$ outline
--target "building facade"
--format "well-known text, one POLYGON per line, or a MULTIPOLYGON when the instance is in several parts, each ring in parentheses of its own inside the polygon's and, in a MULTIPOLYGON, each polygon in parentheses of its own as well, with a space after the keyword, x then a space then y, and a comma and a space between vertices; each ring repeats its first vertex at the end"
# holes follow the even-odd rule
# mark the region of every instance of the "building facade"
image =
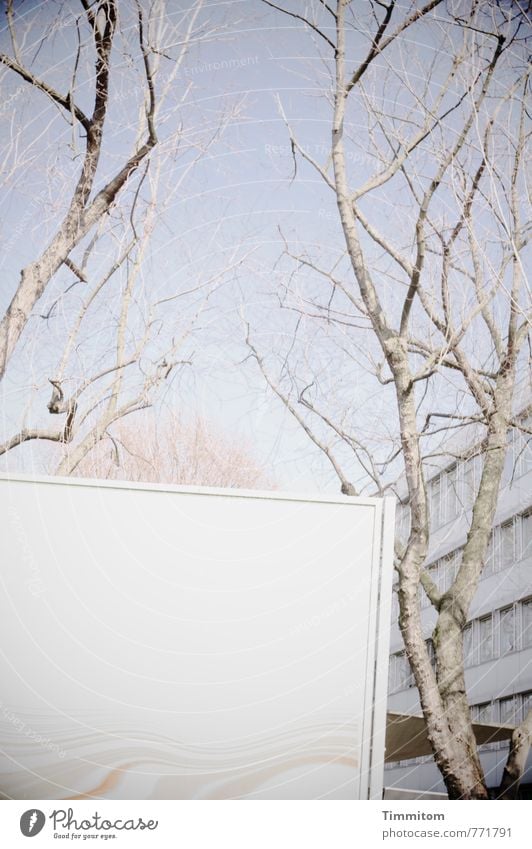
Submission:
MULTIPOLYGON (((518 725, 532 706, 532 453, 528 438, 520 431, 513 431, 486 563, 471 609, 464 636, 464 657, 467 691, 473 720, 479 722, 518 725)), ((480 458, 474 457, 467 460, 453 463, 439 470, 428 483, 431 529, 431 542, 427 568, 438 588, 443 591, 449 586, 457 571, 470 520, 470 513, 478 485, 481 468, 480 458)), ((392 607, 392 625, 388 708, 392 711, 420 714, 420 704, 397 623, 399 609, 395 592, 392 607)), ((386 787, 432 792, 445 792, 443 780, 431 756, 386 764, 384 783, 386 787)), ((490 743, 479 748, 488 788, 493 789, 499 786, 508 750, 508 743, 490 743)), ((428 649, 437 614, 420 586, 420 603, 428 649)), ((397 518, 397 536, 404 539, 408 531, 408 506, 399 504, 397 518)), ((523 796, 532 795, 532 756, 529 756, 521 790, 523 796)))

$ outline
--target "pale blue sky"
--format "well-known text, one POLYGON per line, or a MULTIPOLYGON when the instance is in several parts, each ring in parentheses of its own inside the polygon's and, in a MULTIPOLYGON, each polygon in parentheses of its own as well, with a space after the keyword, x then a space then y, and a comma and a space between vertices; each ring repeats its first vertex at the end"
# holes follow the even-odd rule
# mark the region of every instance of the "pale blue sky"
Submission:
MULTIPOLYGON (((325 162, 330 132, 330 110, 323 95, 329 87, 330 60, 300 24, 253 0, 205 4, 203 16, 217 32, 192 46, 159 117, 161 147, 168 155, 161 171, 161 198, 172 189, 194 151, 190 145, 206 138, 230 109, 238 112, 186 179, 157 224, 144 266, 145 299, 168 297, 223 269, 235 254, 249 257, 212 298, 187 352, 194 354, 194 365, 164 392, 164 402, 178 409, 205 414, 227 430, 252 441, 262 463, 272 468, 280 485, 287 488, 339 487, 331 469, 263 384, 242 343, 241 303, 253 324, 254 338, 269 352, 292 333, 295 315, 273 313, 271 295, 289 275, 287 264, 277 264, 283 248, 279 227, 295 252, 310 250, 331 264, 344 248, 333 194, 310 166, 299 159, 295 180, 287 130, 279 111, 280 102, 298 138, 318 161, 325 162), (165 141, 174 133, 182 121, 185 147, 176 156, 165 141), (176 111, 176 104, 187 86, 191 86, 185 106, 176 111)), ((70 126, 43 94, 33 92, 10 71, 2 71, 4 138, 16 139, 12 161, 18 163, 0 200, 2 307, 10 300, 21 267, 39 254, 52 233, 74 177, 77 163, 70 126)), ((26 423, 49 425, 47 377, 53 376, 58 348, 78 302, 80 285, 64 298, 47 330, 42 319, 32 319, 6 381, 5 434, 13 432, 31 398, 26 423)), ((404 41, 401 50, 379 61, 380 82, 367 89, 375 103, 402 116, 411 110, 415 120, 415 95, 425 87, 424 70, 434 61, 429 97, 435 95, 451 60, 441 48, 444 36, 436 24, 416 31, 417 42, 404 41), (394 62, 412 92, 394 74, 394 62)), ((341 357, 339 343, 320 328, 316 333, 310 359, 327 373, 329 389, 370 431, 375 420, 393 425, 393 403, 389 391, 375 389, 356 360, 343 360, 334 386, 336 357, 341 357)), ((139 77, 139 67, 120 52, 128 43, 127 0, 121 6, 123 34, 117 41, 111 103, 102 163, 105 170, 130 152, 141 90, 133 84, 139 77)), ((66 16, 78 3, 62 3, 61 21, 36 55, 34 69, 63 91, 71 77, 73 32, 66 16)), ((381 228, 410 253, 413 239, 405 188, 381 191, 381 228)), ((352 138, 348 160, 351 179, 356 186, 376 169, 376 159, 368 154, 367 123, 355 108, 349 115, 348 130, 352 138)), ((29 2, 20 3, 20 28, 34 20, 28 46, 54 19, 60 4, 29 2)), ((99 359, 112 337, 112 326, 103 321, 96 335, 85 338, 84 360, 99 359)), ((167 326, 183 323, 195 300, 174 302, 160 314, 167 326)), ((386 288, 389 304, 401 293, 386 264, 371 246, 373 260, 386 288)), ((63 269, 42 300, 42 312, 63 291, 73 275, 63 269)), ((420 150, 417 161, 419 186, 425 185, 434 168, 430 150, 420 150)), ((7 464, 32 463, 41 450, 31 443, 7 456, 7 464)), ((367 48, 367 39, 359 32, 348 39, 348 55, 355 66, 367 48)), ((77 97, 89 109, 86 65, 81 61, 77 97)), ((173 23, 188 12, 187 2, 169 2, 173 23)), ((315 295, 317 282, 299 275, 299 292, 315 295)), ((369 12, 369 3, 353 3, 362 30, 369 12)), ((172 65, 162 60, 159 87, 172 65)), ((5 28, 0 35, 3 50, 10 50, 5 28)), ((443 199, 452 218, 452 198, 443 199)), ((455 132, 450 119, 447 132, 455 132)))

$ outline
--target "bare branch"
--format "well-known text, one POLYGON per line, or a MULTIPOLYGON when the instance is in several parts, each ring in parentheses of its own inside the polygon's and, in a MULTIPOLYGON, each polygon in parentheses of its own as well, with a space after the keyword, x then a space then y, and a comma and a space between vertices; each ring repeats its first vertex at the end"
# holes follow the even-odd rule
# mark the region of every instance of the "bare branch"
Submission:
POLYGON ((91 129, 91 121, 77 105, 73 102, 70 94, 66 96, 62 95, 53 88, 43 81, 39 79, 31 72, 22 66, 15 60, 11 59, 5 53, 0 53, 0 62, 12 70, 37 89, 44 92, 54 102, 72 115, 82 126, 88 134, 91 129))
POLYGON ((285 9, 275 4, 269 0, 261 0, 267 5, 288 16, 301 21, 317 34, 335 51, 335 45, 328 36, 307 18, 297 13, 285 9))

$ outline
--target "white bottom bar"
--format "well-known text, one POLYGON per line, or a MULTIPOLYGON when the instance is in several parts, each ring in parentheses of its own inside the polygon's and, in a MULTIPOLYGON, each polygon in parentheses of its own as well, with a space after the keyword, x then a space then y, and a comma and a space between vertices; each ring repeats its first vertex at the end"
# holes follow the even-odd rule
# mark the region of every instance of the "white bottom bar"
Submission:
POLYGON ((527 803, 465 802, 458 804, 448 801, 412 802, 380 801, 267 802, 209 801, 114 801, 96 799, 80 801, 7 801, 0 803, 0 832, 4 847, 28 846, 28 837, 36 836, 35 848, 76 844, 104 846, 189 847, 196 849, 292 849, 317 849, 389 846, 425 848, 429 846, 481 847, 528 846, 527 803))

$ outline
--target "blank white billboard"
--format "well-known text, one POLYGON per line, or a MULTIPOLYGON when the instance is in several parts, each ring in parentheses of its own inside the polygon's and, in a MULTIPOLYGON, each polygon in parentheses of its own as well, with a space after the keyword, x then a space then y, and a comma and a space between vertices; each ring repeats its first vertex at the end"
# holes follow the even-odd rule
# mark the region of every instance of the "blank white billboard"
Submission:
POLYGON ((310 498, 280 494, 67 480, 4 478, 0 480, 2 598, 0 616, 0 789, 5 798, 58 799, 72 798, 165 799, 350 799, 381 798, 392 562, 393 504, 388 499, 310 498))

